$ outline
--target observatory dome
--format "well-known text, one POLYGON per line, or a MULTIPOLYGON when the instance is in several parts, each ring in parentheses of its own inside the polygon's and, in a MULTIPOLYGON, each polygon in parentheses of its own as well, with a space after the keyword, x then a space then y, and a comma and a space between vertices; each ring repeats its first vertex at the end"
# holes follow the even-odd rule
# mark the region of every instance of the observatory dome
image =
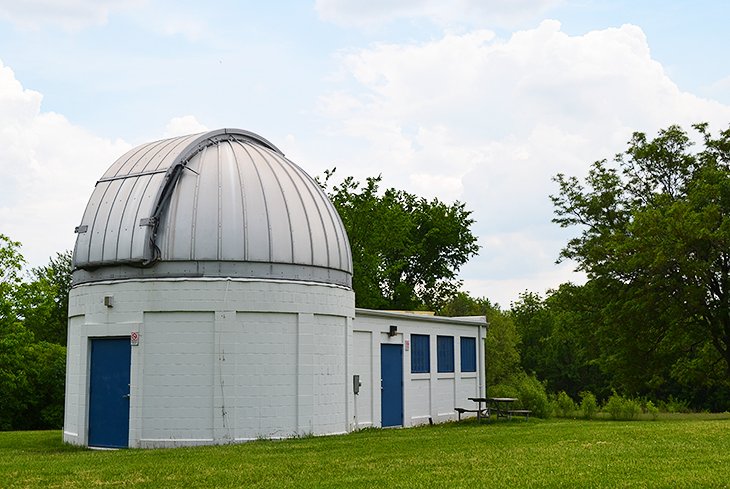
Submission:
POLYGON ((73 260, 75 284, 133 278, 196 277, 218 277, 302 280, 351 287, 352 259, 347 236, 339 215, 319 185, 272 144, 254 133, 236 129, 221 129, 214 131, 142 144, 119 158, 98 181, 79 225, 73 260))

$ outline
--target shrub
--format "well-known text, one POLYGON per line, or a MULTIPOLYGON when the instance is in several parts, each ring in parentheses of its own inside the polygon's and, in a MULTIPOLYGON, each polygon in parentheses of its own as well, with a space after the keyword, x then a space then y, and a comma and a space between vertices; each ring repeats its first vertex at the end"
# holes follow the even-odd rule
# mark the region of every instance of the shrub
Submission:
POLYGON ((573 400, 565 391, 560 391, 557 396, 555 406, 556 410, 556 414, 561 417, 571 417, 577 409, 576 403, 573 400))
POLYGON ((517 389, 514 385, 508 384, 503 383, 488 387, 488 395, 491 397, 512 397, 519 398, 519 393, 517 389))
POLYGON ((640 404, 635 400, 622 397, 614 392, 608 400, 604 408, 609 414, 612 419, 617 420, 631 420, 636 419, 641 410, 640 404))
POLYGON ((670 395, 668 400, 665 404, 665 408, 667 412, 672 413, 687 413, 691 412, 689 406, 689 402, 685 400, 678 399, 670 395))
POLYGON ((531 410, 533 416, 541 418, 548 418, 552 412, 551 406, 543 383, 538 380, 535 376, 529 376, 523 372, 513 376, 505 382, 488 388, 489 397, 514 397, 518 399, 515 408, 531 410))
POLYGON ((642 412, 641 405, 639 402, 633 399, 625 399, 622 408, 622 415, 623 419, 628 420, 636 419, 641 412, 642 412))
POLYGON ((581 408, 582 416, 586 419, 592 419, 595 415, 598 409, 597 401, 595 395, 589 391, 584 391, 580 393, 581 399, 580 410, 581 408))
POLYGON ((533 415, 540 418, 548 418, 551 414, 550 406, 544 384, 539 381, 535 376, 530 376, 523 374, 516 377, 515 382, 518 393, 519 402, 522 408, 531 410, 533 415))
POLYGON ((623 399, 615 393, 608 399, 603 408, 609 414, 611 418, 615 419, 619 419, 621 415, 621 408, 623 399))
POLYGON ((648 400, 645 405, 646 411, 647 413, 651 415, 652 419, 652 420, 656 420, 658 417, 659 412, 659 408, 656 406, 654 404, 651 400, 648 400))

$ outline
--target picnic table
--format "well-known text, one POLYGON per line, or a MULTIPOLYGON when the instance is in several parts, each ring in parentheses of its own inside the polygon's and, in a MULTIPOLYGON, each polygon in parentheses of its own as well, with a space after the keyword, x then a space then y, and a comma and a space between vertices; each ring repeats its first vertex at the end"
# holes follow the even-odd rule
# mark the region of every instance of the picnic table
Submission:
POLYGON ((503 397, 470 397, 469 400, 478 404, 474 409, 462 408, 458 407, 454 409, 458 414, 459 421, 463 413, 470 412, 477 413, 477 419, 489 418, 491 413, 495 413, 497 418, 501 417, 509 419, 514 415, 524 416, 527 421, 532 411, 525 409, 511 409, 512 405, 518 400, 517 398, 503 397))
POLYGON ((479 404, 476 410, 466 410, 472 412, 476 412, 478 421, 483 417, 488 418, 490 414, 488 404, 486 404, 486 398, 473 397, 475 398, 467 398, 479 404), (484 406, 481 405, 484 403, 484 406))
POLYGON ((487 398, 490 411, 495 411, 498 418, 503 417, 510 419, 512 412, 510 409, 514 403, 518 400, 517 398, 503 397, 491 397, 487 398))
POLYGON ((476 410, 478 420, 482 417, 488 418, 492 412, 496 413, 497 417, 504 417, 509 419, 515 411, 509 409, 513 403, 517 401, 517 398, 499 397, 471 397, 467 399, 477 403, 478 407, 476 410))

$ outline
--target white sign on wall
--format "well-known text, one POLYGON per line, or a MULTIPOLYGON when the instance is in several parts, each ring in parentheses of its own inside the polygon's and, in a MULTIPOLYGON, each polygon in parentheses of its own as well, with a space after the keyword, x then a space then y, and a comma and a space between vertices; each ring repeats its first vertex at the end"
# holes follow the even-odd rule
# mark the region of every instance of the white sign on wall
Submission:
POLYGON ((138 346, 139 344, 139 332, 135 331, 132 331, 130 335, 130 342, 132 346, 138 346))

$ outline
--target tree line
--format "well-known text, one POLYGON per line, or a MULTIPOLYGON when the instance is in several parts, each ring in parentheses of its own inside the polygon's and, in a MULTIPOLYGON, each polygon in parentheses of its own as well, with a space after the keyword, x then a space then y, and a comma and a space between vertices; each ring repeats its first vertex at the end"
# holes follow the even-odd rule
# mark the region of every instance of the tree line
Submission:
MULTIPOLYGON (((713 136, 705 124, 695 124, 691 135, 677 125, 661 130, 653 140, 639 132, 633 134, 627 149, 612 160, 595 161, 583 182, 574 176, 556 175, 559 193, 552 197, 557 225, 576 229, 579 234, 565 245, 560 258, 574 260, 589 278, 582 287, 563 285, 541 304, 553 325, 550 334, 564 338, 578 364, 591 365, 594 371, 574 372, 576 380, 602 379, 597 388, 618 390, 662 398, 673 396, 682 398, 698 409, 727 410, 730 406, 730 129, 713 136)), ((545 337, 535 331, 532 338, 545 337)))
POLYGON ((730 409, 730 129, 713 136, 705 124, 696 124, 692 136, 678 126, 669 126, 652 139, 639 132, 633 134, 626 150, 611 160, 595 161, 584 180, 560 174, 555 177, 559 192, 552 196, 556 224, 577 231, 562 251, 560 258, 574 260, 589 279, 582 285, 566 283, 542 296, 526 291, 505 311, 483 299, 476 299, 461 293, 440 312, 452 315, 485 314, 490 322, 487 377, 491 394, 522 392, 523 396, 538 396, 541 387, 556 399, 561 392, 576 401, 586 391, 604 402, 621 396, 676 403, 698 410, 725 411, 730 409))
MULTIPOLYGON (((488 322, 486 379, 490 395, 515 395, 542 407, 548 395, 563 401, 589 393, 602 402, 622 396, 678 402, 698 410, 730 410, 730 129, 713 136, 705 124, 698 124, 691 135, 678 126, 669 126, 652 139, 637 131, 624 151, 611 160, 595 161, 584 179, 560 174, 554 178, 559 191, 551 197, 557 225, 575 230, 576 236, 567 242, 559 258, 573 260, 589 277, 583 285, 565 283, 543 296, 527 290, 506 310, 484 298, 476 298, 460 290, 459 269, 480 250, 471 228, 474 221, 465 204, 428 200, 395 188, 380 190, 380 176, 360 182, 349 176, 334 184, 335 170, 327 171, 319 182, 339 212, 349 236, 353 257, 353 283, 357 307, 400 310, 430 310, 446 316, 486 315, 488 322)), ((59 428, 62 422, 65 369, 66 320, 71 279, 71 252, 58 253, 47 265, 26 271, 20 244, 0 234, 0 429, 59 428)))
POLYGON ((36 267, 24 274, 25 260, 20 251, 21 244, 0 233, 0 430, 60 428, 63 422, 63 409, 65 378, 68 297, 71 281, 71 252, 58 253, 46 266, 36 267))

